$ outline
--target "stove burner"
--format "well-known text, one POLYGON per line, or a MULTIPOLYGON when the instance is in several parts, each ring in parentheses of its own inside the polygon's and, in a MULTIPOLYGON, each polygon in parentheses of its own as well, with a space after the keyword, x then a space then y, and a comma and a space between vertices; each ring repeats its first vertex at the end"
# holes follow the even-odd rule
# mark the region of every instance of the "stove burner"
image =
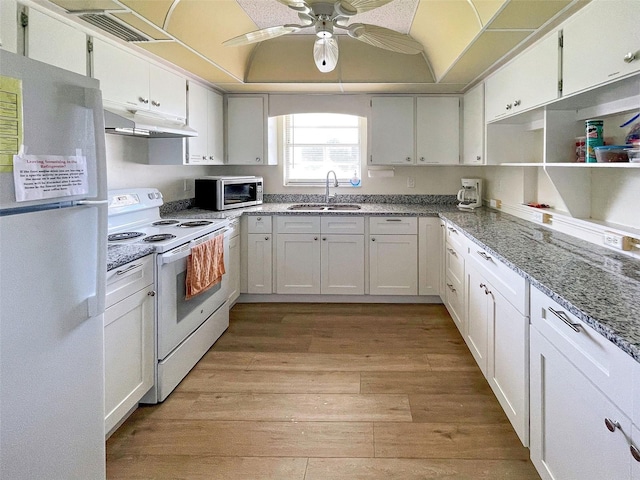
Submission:
POLYGON ((152 222, 152 226, 155 226, 172 225, 180 222, 177 220, 160 220, 162 221, 157 221, 153 223, 152 222))
POLYGON ((152 235, 148 236, 143 239, 144 242, 158 242, 175 238, 177 236, 170 234, 155 234, 157 235, 152 235))
POLYGON ((108 237, 108 241, 118 241, 130 239, 139 237, 145 234, 138 232, 120 232, 122 233, 117 233, 109 235, 108 237))
POLYGON ((196 221, 191 221, 182 223, 176 226, 181 227, 197 227, 209 225, 213 223, 213 222, 205 220, 200 220, 196 221))

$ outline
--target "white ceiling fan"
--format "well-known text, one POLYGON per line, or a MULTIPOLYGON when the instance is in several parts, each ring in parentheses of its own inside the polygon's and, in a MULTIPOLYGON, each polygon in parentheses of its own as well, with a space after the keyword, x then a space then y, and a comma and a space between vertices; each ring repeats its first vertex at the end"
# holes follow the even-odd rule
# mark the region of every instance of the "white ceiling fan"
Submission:
POLYGON ((370 24, 356 23, 348 25, 349 20, 355 15, 383 6, 393 0, 339 0, 335 2, 320 0, 316 1, 294 0, 277 0, 281 3, 297 12, 302 24, 288 24, 266 28, 244 34, 223 42, 224 46, 239 46, 263 41, 299 31, 303 29, 314 27, 317 38, 314 45, 314 58, 316 65, 321 72, 331 72, 337 64, 338 58, 338 45, 334 35, 334 29, 344 30, 350 37, 377 47, 404 54, 417 54, 423 51, 422 45, 408 35, 386 28, 370 24))

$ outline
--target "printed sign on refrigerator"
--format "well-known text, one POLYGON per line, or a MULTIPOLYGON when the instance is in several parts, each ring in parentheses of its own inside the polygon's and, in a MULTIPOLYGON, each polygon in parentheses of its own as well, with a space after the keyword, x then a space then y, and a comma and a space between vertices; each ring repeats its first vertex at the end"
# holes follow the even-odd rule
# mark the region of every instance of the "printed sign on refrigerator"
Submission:
POLYGON ((0 76, 0 172, 11 172, 13 156, 18 153, 19 147, 22 143, 23 128, 22 115, 22 81, 11 77, 4 76, 0 76))
POLYGON ((13 168, 16 198, 16 202, 38 200, 70 196, 83 195, 89 193, 88 182, 87 162, 86 157, 79 154, 75 156, 66 156, 26 155, 21 153, 13 157, 13 168))

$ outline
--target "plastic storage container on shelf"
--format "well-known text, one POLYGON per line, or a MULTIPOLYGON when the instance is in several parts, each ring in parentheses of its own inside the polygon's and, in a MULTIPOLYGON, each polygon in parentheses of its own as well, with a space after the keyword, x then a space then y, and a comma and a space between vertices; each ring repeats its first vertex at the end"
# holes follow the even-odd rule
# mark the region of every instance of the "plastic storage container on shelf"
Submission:
POLYGON ((629 158, 628 153, 630 146, 620 145, 609 145, 607 146, 598 146, 594 147, 594 151, 598 163, 608 163, 629 162, 629 158))
POLYGON ((629 156, 629 161, 635 163, 640 163, 640 146, 637 148, 627 150, 628 158, 629 156))

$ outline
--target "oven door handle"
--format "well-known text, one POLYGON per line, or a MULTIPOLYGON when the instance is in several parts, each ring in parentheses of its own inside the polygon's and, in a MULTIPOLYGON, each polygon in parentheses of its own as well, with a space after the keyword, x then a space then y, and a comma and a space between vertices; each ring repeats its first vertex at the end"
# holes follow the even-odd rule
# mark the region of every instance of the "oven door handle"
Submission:
POLYGON ((190 256, 191 252, 191 248, 189 243, 180 248, 167 253, 161 255, 161 264, 163 265, 172 263, 180 260, 190 256))
MULTIPOLYGON (((191 245, 198 245, 192 241, 170 252, 161 255, 161 264, 163 265, 171 263, 183 259, 187 257, 191 254, 191 245)), ((225 229, 214 232, 216 233, 210 238, 223 234, 227 237, 230 233, 231 229, 225 228, 225 229)))

